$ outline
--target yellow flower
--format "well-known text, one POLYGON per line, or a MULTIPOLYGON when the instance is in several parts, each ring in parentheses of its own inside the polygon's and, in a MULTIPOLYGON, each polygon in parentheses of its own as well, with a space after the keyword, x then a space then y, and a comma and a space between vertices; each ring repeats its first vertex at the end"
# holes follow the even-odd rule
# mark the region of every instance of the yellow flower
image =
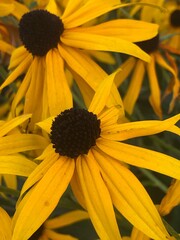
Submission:
POLYGON ((13 53, 10 64, 9 69, 13 71, 1 86, 2 89, 17 79, 21 74, 26 73, 23 81, 12 103, 12 111, 15 115, 16 107, 25 95, 24 113, 33 113, 32 120, 32 125, 48 116, 56 115, 63 110, 72 106, 72 96, 66 78, 64 71, 64 65, 71 71, 82 93, 86 103, 88 105, 99 83, 107 74, 81 49, 88 50, 108 51, 119 52, 132 55, 147 61, 150 59, 148 55, 132 42, 139 41, 152 37, 157 34, 157 25, 138 21, 122 19, 114 20, 88 27, 84 27, 85 23, 97 17, 114 9, 124 6, 126 4, 119 4, 119 0, 102 1, 89 0, 84 2, 71 0, 68 3, 63 13, 59 19, 59 11, 55 1, 50 0, 45 10, 35 10, 23 15, 19 24, 20 35, 24 46, 17 48, 13 53))
POLYGON ((42 161, 27 179, 22 189, 18 207, 14 216, 13 223, 14 229, 13 240, 19 239, 24 240, 28 238, 32 233, 36 231, 39 227, 55 208, 70 182, 73 191, 78 201, 87 211, 100 239, 121 239, 116 220, 113 205, 127 218, 129 222, 153 239, 162 240, 168 238, 168 234, 163 225, 160 217, 155 206, 141 183, 127 167, 124 163, 152 170, 169 176, 178 179, 180 178, 180 162, 174 158, 164 154, 121 142, 125 140, 141 136, 145 136, 158 133, 166 130, 180 135, 180 129, 174 124, 180 119, 180 115, 175 116, 163 121, 144 121, 119 124, 117 122, 118 117, 124 117, 124 112, 122 106, 111 107, 107 108, 106 104, 110 94, 113 81, 122 72, 116 72, 104 79, 98 88, 88 109, 89 110, 72 108, 64 111, 54 118, 52 117, 37 124, 50 135, 51 143, 38 159, 42 161))
MULTIPOLYGON (((47 239, 55 240, 59 239, 64 240, 75 240, 78 239, 74 237, 69 235, 57 233, 55 230, 60 228, 62 227, 66 227, 74 223, 84 220, 88 219, 88 214, 85 212, 81 210, 76 210, 74 211, 68 212, 62 215, 46 220, 35 233, 28 238, 28 240, 42 240, 44 239, 49 240, 47 239)), ((4 209, 0 207, 0 235, 2 240, 11 240, 12 238, 12 230, 11 219, 7 213, 4 209)))

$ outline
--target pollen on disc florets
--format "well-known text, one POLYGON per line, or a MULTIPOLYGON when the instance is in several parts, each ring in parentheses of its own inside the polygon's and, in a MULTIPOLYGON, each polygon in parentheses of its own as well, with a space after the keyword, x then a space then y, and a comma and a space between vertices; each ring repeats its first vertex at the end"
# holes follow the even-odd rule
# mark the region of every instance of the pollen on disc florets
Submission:
POLYGON ((19 30, 20 38, 22 41, 26 49, 31 53, 36 56, 44 56, 50 49, 55 48, 57 47, 59 40, 60 42, 60 37, 64 30, 64 27, 62 22, 60 18, 57 16, 45 10, 34 10, 23 15, 19 23, 19 30))
POLYGON ((148 40, 143 41, 139 42, 136 42, 137 47, 138 46, 144 51, 149 54, 150 53, 154 52, 154 51, 158 50, 159 44, 159 34, 156 35, 156 36, 148 40))
POLYGON ((63 156, 66 156, 71 158, 75 158, 82 154, 87 154, 90 148, 96 144, 96 140, 100 135, 101 131, 100 126, 100 121, 95 114, 84 109, 78 109, 73 108, 66 110, 58 115, 54 120, 52 124, 51 131, 51 141, 56 152, 63 156))
POLYGON ((170 22, 171 26, 176 27, 180 27, 180 9, 177 9, 171 13, 170 18, 170 22))

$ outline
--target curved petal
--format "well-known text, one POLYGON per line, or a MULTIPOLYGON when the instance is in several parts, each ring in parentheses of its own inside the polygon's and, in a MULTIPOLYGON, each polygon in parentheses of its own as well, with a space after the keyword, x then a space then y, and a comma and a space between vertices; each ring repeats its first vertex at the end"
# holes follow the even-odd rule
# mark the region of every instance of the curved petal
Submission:
POLYGON ((40 181, 27 193, 28 197, 27 202, 24 197, 18 206, 13 219, 13 224, 14 228, 12 240, 27 240, 44 222, 55 208, 59 200, 66 189, 69 183, 73 173, 74 169, 74 161, 65 159, 60 161, 56 161, 46 173, 40 181))
POLYGON ((49 143, 49 141, 45 138, 41 136, 33 134, 11 134, 13 135, 6 136, 2 138, 0 138, 0 155, 7 155, 16 153, 20 152, 29 151, 37 149, 44 149, 49 143))
POLYGON ((12 54, 12 52, 14 49, 15 48, 11 45, 2 40, 0 40, 0 51, 5 52, 9 54, 12 54))
POLYGON ((9 174, 23 176, 29 176, 32 171, 37 167, 37 164, 23 156, 24 155, 11 155, 9 156, 0 156, 0 174, 9 174))
POLYGON ((66 29, 69 28, 73 28, 81 25, 99 16, 112 10, 120 7, 120 1, 116 0, 111 0, 107 1, 101 0, 98 1, 94 0, 88 0, 84 2, 78 0, 74 1, 75 0, 70 0, 67 5, 65 10, 61 18, 62 18, 64 24, 66 29))
POLYGON ((106 183, 110 193, 113 202, 116 207, 132 224, 152 238, 162 240, 160 239, 165 239, 168 234, 164 227, 159 214, 158 214, 157 210, 149 196, 143 186, 131 171, 120 163, 105 154, 103 155, 102 153, 95 150, 96 151, 92 151, 96 160, 102 169, 101 173, 106 183))
POLYGON ((81 32, 99 35, 115 37, 118 37, 124 40, 126 40, 132 42, 136 42, 145 40, 150 39, 157 35, 158 33, 158 25, 142 21, 129 19, 117 19, 98 24, 94 26, 86 27, 85 27, 73 29, 73 32, 81 32))
POLYGON ((155 63, 155 59, 152 53, 151 55, 151 62, 146 65, 147 69, 147 71, 150 87, 151 94, 149 98, 150 103, 153 108, 154 111, 161 120, 162 117, 161 100, 161 93, 158 81, 158 76, 157 78, 155 63))
POLYGON ((44 233, 45 235, 46 237, 47 235, 47 239, 41 239, 44 240, 52 239, 59 240, 78 240, 78 239, 73 237, 73 236, 58 233, 53 231, 49 229, 45 229, 44 233))
POLYGON ((100 174, 98 167, 92 154, 90 153, 86 156, 82 156, 76 159, 76 166, 80 181, 80 182, 86 203, 87 210, 94 226, 98 234, 101 239, 121 239, 116 221, 112 203, 111 198, 108 191, 106 186, 100 174))
POLYGON ((40 127, 40 128, 44 130, 49 134, 50 134, 52 124, 53 120, 55 117, 53 116, 54 117, 50 117, 40 122, 36 123, 36 125, 40 127))
POLYGON ((31 114, 25 114, 20 116, 19 116, 15 118, 11 119, 7 121, 3 124, 0 127, 0 137, 1 137, 5 135, 9 132, 16 127, 20 125, 31 117, 31 114))
POLYGON ((1 238, 6 240, 11 239, 11 219, 4 209, 0 207, 0 228, 1 238))
POLYGON ((178 129, 180 132, 180 129, 177 127, 174 128, 174 126, 180 119, 180 114, 176 115, 163 121, 157 120, 147 120, 143 121, 131 122, 119 124, 114 124, 111 126, 107 126, 102 127, 102 129, 101 136, 105 138, 118 141, 122 141, 133 138, 142 136, 146 136, 156 134, 164 131, 168 131, 173 132, 179 135, 178 129))
POLYGON ((10 70, 11 70, 15 68, 29 56, 31 59, 32 60, 33 60, 33 56, 26 50, 24 46, 19 46, 21 47, 16 48, 13 52, 11 56, 10 61, 8 68, 10 70))
POLYGON ((145 68, 145 64, 143 61, 139 60, 136 63, 135 67, 134 65, 134 70, 132 76, 130 80, 130 83, 126 92, 125 96, 123 100, 125 110, 131 115, 134 109, 135 104, 140 93, 143 80, 144 80, 145 68))
POLYGON ((122 39, 118 37, 104 36, 96 34, 87 33, 79 32, 78 31, 74 32, 66 29, 61 37, 61 40, 64 44, 72 47, 85 49, 90 50, 110 51, 123 53, 134 56, 148 62, 150 61, 150 59, 149 55, 142 50, 136 45, 131 42, 122 39))
POLYGON ((180 161, 170 156, 154 151, 124 143, 109 141, 111 140, 100 139, 100 141, 96 140, 96 145, 104 152, 110 156, 120 161, 130 164, 134 166, 141 167, 147 169, 153 170, 153 171, 161 173, 176 179, 180 179, 180 161))
POLYGON ((48 101, 49 109, 51 116, 53 116, 57 115, 61 112, 72 107, 72 95, 68 85, 66 77, 64 71, 64 62, 57 49, 53 49, 48 52, 46 56, 46 71, 47 85, 48 101))

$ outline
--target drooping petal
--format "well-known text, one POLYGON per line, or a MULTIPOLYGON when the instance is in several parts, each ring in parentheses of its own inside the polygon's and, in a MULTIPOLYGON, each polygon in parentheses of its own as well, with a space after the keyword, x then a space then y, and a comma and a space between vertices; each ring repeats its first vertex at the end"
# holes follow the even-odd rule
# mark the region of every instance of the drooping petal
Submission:
POLYGON ((154 151, 124 143, 120 142, 116 142, 108 140, 102 139, 99 140, 97 139, 96 143, 99 148, 110 156, 120 161, 139 167, 152 170, 171 177, 176 179, 180 179, 180 161, 170 156, 154 151))
POLYGON ((0 51, 5 52, 9 54, 12 54, 12 52, 14 49, 15 48, 11 45, 2 40, 0 40, 0 51))
POLYGON ((73 32, 79 32, 88 33, 105 36, 118 37, 124 40, 126 40, 132 42, 136 42, 146 40, 152 38, 157 35, 158 31, 158 26, 159 25, 150 23, 137 20, 127 19, 117 19, 98 24, 94 26, 86 27, 85 27, 73 29, 73 32))
POLYGON ((131 115, 134 109, 134 107, 138 97, 141 90, 142 83, 144 78, 145 70, 144 62, 140 60, 139 59, 136 63, 133 73, 133 74, 130 80, 130 83, 126 92, 125 96, 123 100, 125 110, 131 115))
POLYGON ((80 221, 84 220, 89 219, 89 216, 87 212, 80 210, 74 210, 54 218, 50 219, 45 222, 45 227, 50 228, 48 229, 53 229, 67 226, 80 221))
POLYGON ((121 239, 116 221, 114 212, 110 196, 106 186, 100 174, 98 167, 92 154, 90 153, 86 156, 82 156, 76 159, 76 163, 77 171, 79 176, 80 182, 86 203, 87 210, 94 226, 98 234, 101 239, 121 239))
POLYGON ((11 119, 7 121, 3 124, 0 127, 0 137, 1 137, 5 135, 9 132, 16 127, 20 125, 31 117, 31 114, 25 114, 20 116, 19 116, 15 118, 11 119))
POLYGON ((156 134, 165 131, 169 131, 173 132, 173 128, 175 133, 175 130, 177 135, 178 133, 178 129, 180 132, 180 130, 177 126, 174 130, 173 126, 180 120, 180 114, 176 115, 163 121, 157 120, 147 120, 143 121, 131 122, 119 124, 115 124, 111 126, 103 126, 101 135, 105 138, 118 141, 122 141, 136 137, 145 136, 156 134))
POLYGON ((33 56, 26 50, 24 46, 19 46, 21 47, 16 48, 13 52, 11 56, 10 61, 8 68, 10 70, 14 69, 15 68, 23 62, 25 58, 26 59, 28 56, 32 59, 30 60, 33 60, 33 56))
POLYGON ((9 174, 23 176, 29 176, 32 171, 37 167, 37 164, 32 161, 28 159, 22 155, 18 154, 20 155, 1 156, 0 157, 0 174, 9 174))
POLYGON ((150 87, 151 94, 149 98, 150 103, 153 108, 153 109, 159 118, 162 119, 161 99, 161 93, 158 81, 155 65, 155 59, 153 55, 151 53, 151 62, 146 65, 147 69, 147 71, 150 87))
POLYGON ((150 61, 150 58, 148 54, 143 51, 136 45, 126 40, 122 39, 118 37, 104 36, 96 34, 86 33, 76 31, 76 32, 65 30, 62 36, 61 35, 61 40, 64 44, 72 47, 85 49, 90 50, 110 51, 123 53, 134 56, 148 62, 150 61))
POLYGON ((4 209, 0 207, 0 235, 2 239, 7 240, 11 239, 11 234, 12 236, 11 229, 11 219, 4 209))
POLYGON ((51 116, 53 116, 57 115, 61 112, 72 107, 72 95, 69 88, 64 71, 64 62, 57 49, 53 49, 48 52, 46 56, 46 73, 47 83, 48 103, 51 116))
POLYGON ((14 228, 12 240, 27 240, 44 222, 55 208, 60 198, 66 189, 69 183, 73 173, 74 169, 74 161, 65 159, 62 161, 56 161, 46 173, 43 177, 27 194, 29 195, 26 202, 26 198, 23 198, 19 205, 15 214, 13 224, 14 228))
POLYGON ((44 149, 49 143, 49 141, 45 138, 39 135, 31 134, 11 134, 13 135, 6 136, 2 138, 0 138, 0 155, 7 155, 16 153, 20 152, 29 151, 37 149, 44 149))
POLYGON ((180 180, 175 180, 177 181, 173 181, 167 192, 165 196, 162 200, 159 207, 158 206, 158 210, 162 216, 169 214, 174 207, 180 204, 180 180))
POLYGON ((107 1, 101 0, 98 1, 94 0, 89 0, 85 2, 79 1, 80 0, 73 1, 75 0, 70 0, 67 5, 65 10, 61 18, 62 18, 64 24, 66 29, 69 28, 73 28, 81 25, 99 16, 112 10, 120 7, 120 1, 116 0, 111 0, 107 1))
POLYGON ((152 238, 162 240, 160 239, 165 239, 168 234, 163 224, 156 208, 143 186, 131 171, 120 163, 110 157, 109 159, 107 155, 103 156, 101 152, 96 151, 92 151, 96 160, 102 169, 102 172, 101 172, 109 190, 112 200, 115 206, 132 224, 152 238))

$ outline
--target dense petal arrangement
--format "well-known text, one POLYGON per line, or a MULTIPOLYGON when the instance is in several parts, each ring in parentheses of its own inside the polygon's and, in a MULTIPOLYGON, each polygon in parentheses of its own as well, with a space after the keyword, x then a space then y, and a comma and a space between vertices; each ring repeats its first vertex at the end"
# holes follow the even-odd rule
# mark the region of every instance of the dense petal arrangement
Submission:
POLYGON ((149 62, 149 56, 132 42, 139 41, 152 37, 157 34, 157 25, 138 21, 121 19, 117 20, 108 21, 103 24, 98 24, 94 26, 84 27, 83 25, 89 21, 112 10, 125 6, 116 0, 106 1, 86 1, 86 3, 79 3, 79 1, 69 1, 62 15, 59 17, 56 2, 50 0, 45 9, 35 10, 29 12, 22 16, 19 25, 20 37, 24 46, 17 48, 14 52, 11 59, 9 69, 13 70, 9 76, 1 86, 1 90, 17 79, 21 74, 26 73, 21 85, 17 92, 12 104, 12 113, 16 116, 16 107, 25 96, 24 113, 33 113, 32 120, 32 125, 37 122, 49 116, 55 115, 72 105, 72 96, 66 78, 64 67, 68 68, 77 82, 87 104, 89 104, 92 97, 100 81, 106 74, 85 52, 79 49, 118 52, 129 54, 149 62), (36 20, 42 23, 35 24, 36 20), (128 31, 131 30, 133 25, 133 31, 128 31))
MULTIPOLYGON (((106 109, 106 103, 109 96, 114 78, 117 72, 105 79, 99 87, 87 111, 83 110, 94 114, 100 122, 100 127, 101 131, 100 135, 96 140, 96 145, 92 144, 87 153, 81 153, 69 156, 66 153, 62 155, 54 145, 55 139, 59 142, 64 138, 75 134, 80 138, 86 131, 81 132, 79 128, 84 127, 85 119, 73 118, 76 111, 71 115, 72 110, 68 110, 69 118, 73 120, 69 127, 69 120, 63 128, 65 131, 59 139, 55 137, 60 135, 61 128, 57 131, 59 125, 61 121, 54 121, 52 126, 52 118, 46 120, 37 124, 43 129, 52 135, 53 143, 46 148, 43 154, 39 157, 42 161, 29 177, 23 186, 21 194, 28 193, 21 200, 14 217, 13 222, 14 227, 13 240, 17 240, 20 235, 24 239, 34 232, 50 214, 56 206, 62 195, 70 183, 73 191, 78 201, 88 212, 91 220, 98 234, 101 239, 121 239, 117 225, 113 209, 113 205, 135 226, 150 237, 156 239, 168 239, 168 234, 162 223, 159 215, 149 196, 143 186, 131 171, 127 167, 125 163, 143 168, 149 169, 169 176, 178 179, 180 175, 180 163, 177 159, 161 153, 128 144, 119 141, 130 139, 135 137, 151 135, 164 131, 170 131, 179 134, 179 128, 174 125, 180 118, 180 114, 169 119, 162 121, 146 121, 117 124, 117 120, 118 116, 123 117, 123 110, 117 106, 106 109), (22 227, 21 222, 24 221, 26 227, 22 227), (77 131, 70 130, 73 125, 77 131), (42 208, 44 214, 39 214, 42 208), (57 129, 53 126, 57 123, 57 129), (30 230, 28 226, 32 226, 30 230), (78 127, 76 124, 77 119, 78 127)), ((67 145, 62 145, 63 150, 67 145)))

